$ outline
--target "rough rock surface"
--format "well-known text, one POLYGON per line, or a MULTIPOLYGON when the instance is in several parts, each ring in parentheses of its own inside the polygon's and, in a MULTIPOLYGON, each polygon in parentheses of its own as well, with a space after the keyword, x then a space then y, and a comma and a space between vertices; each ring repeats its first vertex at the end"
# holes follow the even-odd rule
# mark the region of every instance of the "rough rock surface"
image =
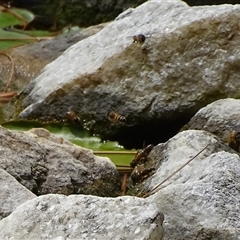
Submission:
POLYGON ((34 194, 24 187, 13 177, 5 171, 4 170, 0 168, 0 220, 6 217, 16 209, 16 207, 29 200, 37 196, 34 195, 34 194))
MULTIPOLYGON (((44 40, 31 44, 26 45, 11 49, 5 52, 13 59, 15 66, 14 71, 14 77, 9 87, 9 91, 20 90, 28 84, 30 80, 37 76, 42 68, 54 60, 58 57, 68 48, 72 45, 100 31, 104 27, 109 23, 104 23, 98 25, 87 28, 77 32, 73 31, 58 36, 48 40, 44 40)), ((0 87, 4 88, 6 84, 10 74, 11 68, 11 64, 8 58, 4 56, 0 55, 1 64, 0 66, 1 78, 0 87)))
POLYGON ((239 31, 240 11, 240 5, 227 5, 191 7, 179 0, 165 1, 155 0, 147 2, 136 8, 124 12, 100 32, 72 46, 53 62, 45 67, 40 75, 31 82, 20 95, 17 103, 19 111, 25 108, 19 116, 23 118, 43 118, 50 115, 53 119, 61 119, 70 107, 74 107, 86 121, 94 119, 93 131, 99 133, 103 139, 107 138, 113 140, 120 139, 120 143, 126 145, 130 142, 138 142, 138 148, 145 140, 147 144, 150 138, 156 144, 167 139, 179 130, 200 108, 213 101, 227 96, 232 97, 239 97, 240 53, 236 48, 240 43, 239 31), (127 125, 112 124, 105 116, 109 111, 114 111, 127 117, 127 125), (143 45, 133 42, 131 36, 144 33, 146 39, 143 45), (155 134, 157 130, 162 134, 155 134))
POLYGON ((77 193, 90 194, 102 196, 118 196, 120 189, 120 180, 115 166, 108 158, 95 156, 92 151, 75 145, 68 141, 50 134, 47 130, 39 128, 33 129, 28 132, 14 132, 0 127, 0 166, 19 181, 23 185, 34 193, 38 195, 50 193, 59 193, 67 195, 77 193))
POLYGON ((240 130, 240 121, 239 123, 240 115, 240 100, 228 98, 229 99, 222 99, 214 102, 199 110, 191 119, 188 124, 185 125, 183 129, 188 130, 186 129, 191 129, 204 130, 212 133, 216 135, 224 141, 226 142, 231 132, 240 130))
POLYGON ((153 194, 147 198, 151 202, 158 203, 160 210, 164 213, 166 222, 164 226, 166 234, 164 239, 169 240, 179 240, 186 239, 197 240, 202 239, 235 240, 239 239, 240 233, 240 217, 239 213, 240 209, 240 184, 240 157, 236 154, 232 154, 233 150, 221 142, 208 132, 195 130, 190 130, 179 133, 164 144, 160 144, 153 149, 149 156, 157 162, 157 172, 144 183, 145 190, 150 190, 159 184, 177 169, 193 157, 209 143, 208 147, 203 152, 166 182, 162 184, 155 194, 153 194))
POLYGON ((149 203, 143 199, 131 197, 107 198, 102 198, 93 196, 73 195, 66 197, 66 196, 50 194, 36 198, 23 204, 7 218, 3 219, 0 223, 0 239, 53 239, 106 239, 110 240, 123 239, 139 239, 152 240, 156 239, 160 240, 163 239, 163 230, 162 226, 163 220, 163 216, 154 203, 149 203))

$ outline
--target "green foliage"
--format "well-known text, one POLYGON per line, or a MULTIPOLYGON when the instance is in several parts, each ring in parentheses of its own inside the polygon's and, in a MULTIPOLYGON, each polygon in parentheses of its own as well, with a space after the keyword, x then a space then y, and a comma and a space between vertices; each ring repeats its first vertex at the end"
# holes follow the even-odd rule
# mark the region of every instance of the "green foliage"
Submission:
MULTIPOLYGON (((12 8, 11 10, 9 9, 3 9, 0 12, 0 28, 2 28, 2 29, 6 27, 18 25, 23 25, 23 20, 22 22, 20 18, 22 18, 26 23, 30 23, 34 18, 36 16, 30 12, 26 10, 22 9, 12 8)), ((0 9, 1 10, 1 7, 0 9)))
POLYGON ((12 15, 11 14, 0 11, 0 28, 5 28, 5 27, 17 25, 22 24, 22 22, 18 19, 12 15))
POLYGON ((35 17, 35 15, 29 11, 24 9, 12 8, 11 7, 11 12, 12 12, 20 16, 28 23, 30 23, 35 17))
POLYGON ((33 42, 36 40, 27 40, 25 39, 30 37, 29 36, 24 34, 17 33, 9 31, 5 31, 1 29, 0 30, 0 50, 3 50, 18 46, 23 45, 27 43, 33 42), (10 39, 14 39, 15 40, 10 40, 10 39))
POLYGON ((38 39, 37 37, 42 38, 40 37, 51 36, 51 33, 46 31, 37 31, 35 30, 31 31, 27 31, 14 28, 14 26, 23 26, 29 23, 35 18, 34 14, 24 9, 10 8, 12 9, 5 8, 0 6, 0 51, 4 50, 29 43, 31 43, 37 41, 38 39))

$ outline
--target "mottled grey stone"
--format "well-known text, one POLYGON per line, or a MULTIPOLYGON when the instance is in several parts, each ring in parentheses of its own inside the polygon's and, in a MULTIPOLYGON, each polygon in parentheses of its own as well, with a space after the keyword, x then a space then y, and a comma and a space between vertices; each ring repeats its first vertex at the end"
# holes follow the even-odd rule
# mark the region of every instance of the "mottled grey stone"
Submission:
POLYGON ((17 180, 5 171, 4 170, 0 168, 0 221, 3 217, 4 218, 14 211, 16 207, 29 200, 37 196, 35 196, 35 195, 26 188, 20 184, 17 180))
POLYGON ((230 134, 234 131, 240 131, 240 100, 238 99, 226 98, 228 99, 222 99, 214 102, 199 110, 183 128, 184 129, 193 129, 204 130, 212 133, 216 135, 224 141, 226 142, 230 134))
POLYGON ((159 204, 159 209, 164 213, 166 222, 164 226, 166 235, 164 239, 169 240, 179 240, 186 239, 197 240, 202 239, 235 240, 239 239, 240 233, 240 165, 240 159, 238 155, 227 152, 230 148, 221 142, 211 134, 204 131, 192 130, 188 130, 178 134, 165 143, 157 146, 151 151, 150 155, 157 163, 158 168, 155 174, 145 181, 144 186, 146 190, 151 190, 204 148, 208 144, 206 149, 182 169, 158 188, 155 193, 147 198, 150 202, 154 202, 159 204))
POLYGON ((86 121, 94 119, 93 129, 104 138, 125 138, 125 143, 134 140, 141 142, 154 136, 155 128, 161 133, 155 142, 178 130, 193 114, 203 106, 215 100, 225 97, 240 97, 239 89, 240 85, 239 79, 240 75, 240 53, 236 48, 240 43, 239 33, 240 5, 229 5, 190 7, 185 3, 179 0, 165 1, 148 1, 140 6, 127 12, 96 34, 72 46, 57 59, 45 67, 39 76, 33 80, 31 84, 25 88, 20 97, 17 104, 24 108, 19 117, 26 118, 37 118, 50 116, 54 119, 61 119, 72 105, 86 121), (126 125, 115 125, 106 119, 106 114, 113 110, 124 115, 127 119, 126 125), (143 45, 133 42, 132 36, 142 33, 147 37, 143 45), (140 133, 136 137, 136 131, 140 133))
POLYGON ((118 196, 120 189, 120 182, 119 175, 114 165, 109 158, 103 157, 95 156, 91 150, 77 146, 66 140, 60 137, 55 136, 46 130, 41 128, 32 129, 28 132, 22 132, 10 131, 0 126, 0 166, 19 181, 23 185, 33 192, 38 195, 50 193, 59 193, 68 195, 76 193, 90 194, 104 196, 118 196))
POLYGON ((102 198, 94 196, 73 195, 69 196, 57 195, 50 194, 50 195, 41 196, 27 202, 16 209, 11 215, 0 222, 0 239, 11 239, 15 240, 22 239, 75 239, 91 239, 126 240, 130 239, 159 240, 163 239, 163 216, 155 204, 147 202, 146 200, 134 197, 102 198))

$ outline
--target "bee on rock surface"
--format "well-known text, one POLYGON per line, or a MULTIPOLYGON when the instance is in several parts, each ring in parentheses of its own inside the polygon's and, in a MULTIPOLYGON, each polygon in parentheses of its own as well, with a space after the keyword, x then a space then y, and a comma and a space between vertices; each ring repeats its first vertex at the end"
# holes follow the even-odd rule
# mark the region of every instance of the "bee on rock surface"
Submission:
POLYGON ((71 110, 66 113, 66 118, 68 122, 80 127, 81 125, 82 127, 82 121, 75 111, 73 110, 71 110))
POLYGON ((231 133, 228 138, 228 146, 235 150, 235 151, 240 152, 239 150, 240 144, 240 132, 236 131, 235 131, 231 133))
POLYGON ((133 38, 133 43, 136 43, 134 42, 141 44, 143 44, 144 43, 146 38, 145 35, 141 34, 137 34, 139 35, 134 35, 133 38))
POLYGON ((107 118, 111 121, 115 123, 117 123, 121 124, 126 123, 126 118, 123 116, 119 114, 114 112, 111 112, 107 114, 107 118))
POLYGON ((134 158, 130 163, 130 166, 133 168, 139 164, 141 164, 147 162, 147 158, 152 149, 153 149, 154 145, 151 144, 146 147, 140 150, 138 150, 134 158))
POLYGON ((150 176, 155 169, 155 168, 146 166, 146 162, 148 161, 148 156, 152 149, 153 149, 154 145, 151 144, 144 148, 145 149, 138 150, 134 158, 130 163, 130 165, 133 169, 132 173, 131 174, 131 179, 134 185, 137 183, 141 182, 150 176))
POLYGON ((139 165, 137 165, 134 169, 131 174, 131 179, 134 185, 135 184, 141 182, 147 178, 148 178, 151 173, 156 169, 154 168, 148 168, 143 164, 139 165))

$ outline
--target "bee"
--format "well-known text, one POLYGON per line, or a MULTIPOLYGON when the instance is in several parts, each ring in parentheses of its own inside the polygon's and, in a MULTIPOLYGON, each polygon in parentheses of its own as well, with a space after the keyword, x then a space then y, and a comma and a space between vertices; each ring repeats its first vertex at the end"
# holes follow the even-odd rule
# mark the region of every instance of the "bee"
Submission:
POLYGON ((81 125, 82 127, 82 121, 75 111, 71 110, 66 113, 66 118, 68 122, 80 127, 81 125))
POLYGON ((137 34, 139 35, 134 35, 133 38, 133 43, 136 43, 134 42, 141 44, 143 44, 144 43, 146 38, 145 35, 141 34, 137 34))
POLYGON ((123 124, 121 123, 126 123, 126 118, 123 116, 119 114, 114 112, 111 112, 107 114, 107 118, 111 121, 115 123, 119 123, 123 124))
POLYGON ((235 131, 231 133, 228 138, 228 146, 235 150, 235 151, 239 152, 240 142, 240 132, 235 131))
POLYGON ((151 144, 146 147, 140 150, 138 150, 134 158, 130 163, 130 166, 133 168, 137 166, 139 164, 141 164, 147 162, 148 158, 147 160, 149 154, 153 148, 155 146, 151 144))
POLYGON ((137 183, 141 182, 150 176, 150 174, 156 169, 154 168, 146 168, 144 164, 143 164, 136 166, 132 172, 131 175, 131 179, 134 185, 137 183))

